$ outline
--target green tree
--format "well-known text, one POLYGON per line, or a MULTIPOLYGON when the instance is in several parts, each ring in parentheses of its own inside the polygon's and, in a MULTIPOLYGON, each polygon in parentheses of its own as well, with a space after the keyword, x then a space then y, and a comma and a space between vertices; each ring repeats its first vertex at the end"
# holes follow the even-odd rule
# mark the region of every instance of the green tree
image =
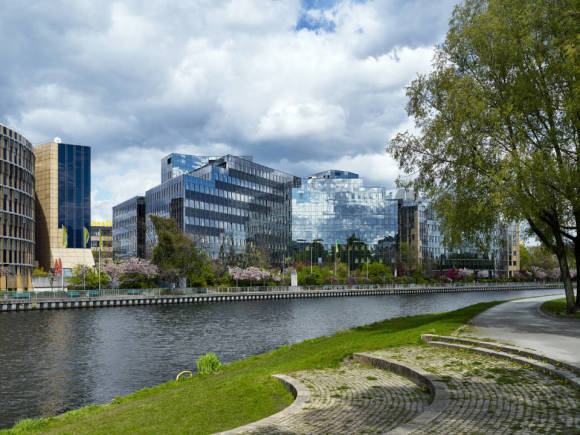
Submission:
POLYGON ((175 221, 172 219, 151 215, 150 218, 155 228, 157 236, 157 244, 153 251, 153 263, 159 267, 160 274, 164 279, 177 284, 180 277, 186 277, 190 285, 201 286, 206 285, 207 281, 213 281, 213 277, 211 273, 211 269, 207 255, 198 250, 193 240, 181 233, 175 221))
POLYGON ((580 216, 580 125, 579 121, 580 99, 578 48, 578 0, 466 0, 455 8, 445 42, 437 51, 432 74, 416 78, 407 90, 409 115, 413 117, 420 134, 400 133, 392 141, 388 149, 399 162, 405 174, 417 174, 414 179, 406 184, 431 200, 443 224, 443 231, 447 241, 460 238, 488 246, 496 234, 498 221, 526 220, 532 230, 545 246, 556 255, 564 282, 568 312, 575 310, 567 256, 573 242, 578 256, 577 227, 580 216))
POLYGON ((530 270, 534 268, 540 268, 547 271, 558 267, 558 262, 556 256, 549 249, 542 245, 532 246, 526 246, 520 243, 520 261, 521 269, 530 270))
MULTIPOLYGON (((95 289, 99 288, 99 277, 98 272, 92 268, 87 267, 83 265, 78 265, 73 268, 72 275, 68 280, 70 286, 76 289, 95 289)), ((101 272, 101 287, 106 287, 110 281, 108 276, 101 272)))

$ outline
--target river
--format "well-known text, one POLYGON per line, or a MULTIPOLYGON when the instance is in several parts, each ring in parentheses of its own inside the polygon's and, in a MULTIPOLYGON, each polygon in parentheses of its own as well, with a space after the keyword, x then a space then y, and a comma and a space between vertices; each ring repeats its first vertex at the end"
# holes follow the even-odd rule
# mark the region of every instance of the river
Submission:
POLYGON ((195 359, 208 351, 215 352, 224 364, 290 344, 389 318, 453 310, 479 302, 558 293, 552 289, 540 291, 489 292, 303 299, 197 304, 164 305, 52 311, 10 312, 0 314, 0 428, 9 427, 22 418, 56 415, 85 405, 107 403, 118 395, 126 395, 141 388, 154 386, 172 379, 182 370, 195 368, 195 359))

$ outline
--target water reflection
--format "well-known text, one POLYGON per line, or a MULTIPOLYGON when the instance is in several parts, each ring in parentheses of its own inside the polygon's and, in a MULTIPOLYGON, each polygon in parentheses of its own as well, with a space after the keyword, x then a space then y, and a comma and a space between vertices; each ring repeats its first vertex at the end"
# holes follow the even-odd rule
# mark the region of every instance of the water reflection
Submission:
POLYGON ((555 293, 551 291, 541 291, 411 295, 241 302, 195 305, 147 306, 20 313, 16 312, 2 313, 0 319, 0 427, 9 427, 20 418, 55 415, 87 404, 108 402, 118 395, 125 395, 144 387, 157 385, 173 378, 181 370, 193 368, 196 357, 213 350, 226 363, 289 344, 388 318, 452 310, 476 302, 555 293))

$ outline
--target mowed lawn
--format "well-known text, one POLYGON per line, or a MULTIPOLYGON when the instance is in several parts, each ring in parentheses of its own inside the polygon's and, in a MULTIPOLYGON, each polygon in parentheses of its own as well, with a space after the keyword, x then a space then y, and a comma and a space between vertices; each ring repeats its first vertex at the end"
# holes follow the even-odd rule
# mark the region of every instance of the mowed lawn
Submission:
POLYGON ((565 297, 560 299, 556 299, 547 301, 542 304, 541 309, 545 312, 552 315, 580 319, 580 310, 575 312, 577 313, 572 315, 567 313, 567 307, 565 297))
POLYGON ((422 345, 420 338, 421 333, 449 334, 481 312, 500 302, 488 302, 474 305, 450 312, 392 319, 339 332, 332 336, 305 341, 291 346, 284 346, 274 351, 225 365, 220 373, 212 375, 197 376, 177 382, 171 381, 156 387, 143 389, 123 398, 118 398, 109 404, 88 406, 57 417, 22 421, 10 430, 1 432, 14 434, 27 433, 110 434, 114 433, 173 434, 212 433, 237 427, 260 419, 277 412, 292 403, 293 397, 271 374, 288 373, 299 370, 336 367, 347 357, 353 353, 413 344, 422 345))

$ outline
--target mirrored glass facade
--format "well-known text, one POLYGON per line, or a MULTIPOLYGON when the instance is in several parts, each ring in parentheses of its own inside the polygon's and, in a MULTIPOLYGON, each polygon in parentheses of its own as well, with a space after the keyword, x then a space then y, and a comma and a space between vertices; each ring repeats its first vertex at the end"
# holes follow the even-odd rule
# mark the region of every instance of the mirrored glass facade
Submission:
MULTIPOLYGON (((423 269, 428 273, 439 271, 444 271, 451 268, 465 268, 475 271, 487 271, 489 276, 497 275, 511 277, 514 271, 519 270, 519 226, 514 222, 507 225, 498 224, 491 245, 485 252, 474 245, 465 243, 461 246, 451 249, 446 246, 440 230, 440 223, 428 201, 424 200, 416 200, 399 191, 397 195, 399 199, 399 232, 400 252, 407 255, 414 264, 423 264, 423 269)), ((400 258, 405 262, 408 258, 400 258)))
POLYGON ((58 228, 66 227, 68 238, 67 248, 90 248, 90 244, 86 244, 84 229, 90 230, 91 224, 91 152, 90 147, 59 143, 58 148, 58 228))
MULTIPOLYGON (((394 196, 394 191, 378 187, 365 187, 358 175, 350 172, 330 170, 302 179, 301 186, 292 190, 292 241, 297 242, 320 240, 328 251, 337 243, 341 245, 347 244, 347 239, 353 235, 369 247, 371 251, 376 253, 380 250, 390 256, 394 254, 398 231, 398 203, 394 196)), ((391 258, 381 259, 390 263, 391 258)))
MULTIPOLYGON (((291 237, 291 189, 300 183, 297 177, 253 162, 244 158, 228 155, 211 161, 206 165, 188 174, 184 174, 170 179, 146 193, 146 213, 173 218, 184 232, 192 237, 201 249, 213 257, 217 256, 223 244, 225 251, 244 252, 247 244, 251 243, 270 256, 271 261, 276 264, 282 262, 289 249, 291 237)), ((156 242, 155 233, 149 218, 147 222, 146 249, 147 256, 151 255, 156 242)))
POLYGON ((115 259, 126 259, 132 257, 137 257, 144 258, 145 254, 145 197, 141 196, 137 196, 113 207, 113 222, 112 235, 113 255, 115 259))
MULTIPOLYGON (((183 174, 189 173, 207 164, 211 161, 219 159, 222 156, 198 156, 176 153, 172 153, 161 160, 161 182, 163 183, 170 179, 183 174)), ((250 161, 253 161, 253 156, 242 156, 240 157, 250 161)))

